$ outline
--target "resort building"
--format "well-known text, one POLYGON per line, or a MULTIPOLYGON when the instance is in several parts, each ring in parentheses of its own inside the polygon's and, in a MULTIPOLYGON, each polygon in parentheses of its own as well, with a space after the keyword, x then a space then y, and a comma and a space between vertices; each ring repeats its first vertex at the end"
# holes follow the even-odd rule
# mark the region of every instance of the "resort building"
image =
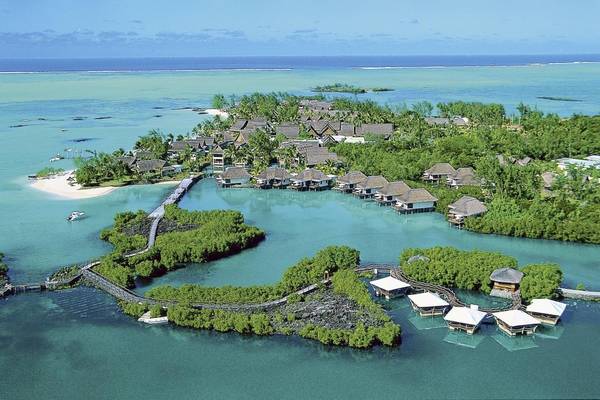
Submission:
POLYGON ((449 205, 448 219, 450 223, 461 228, 463 226, 465 218, 481 215, 487 212, 487 207, 482 202, 475 198, 470 196, 463 196, 455 202, 449 205))
POLYGON ((481 324, 487 314, 485 312, 479 311, 479 307, 476 305, 472 305, 469 307, 453 307, 444 317, 450 330, 456 330, 465 332, 469 334, 474 334, 481 324))
POLYGON ((539 325, 540 321, 523 311, 519 310, 509 310, 500 312, 492 313, 501 331, 511 336, 522 335, 528 335, 533 334, 539 325))
POLYGON ((506 268, 502 268, 494 270, 490 276, 490 280, 492 281, 494 290, 510 292, 516 292, 519 288, 520 283, 523 277, 523 273, 520 271, 514 269, 505 267, 506 268))
POLYGON ((375 193, 374 198, 376 202, 380 205, 390 205, 396 202, 399 197, 400 196, 408 192, 411 188, 403 181, 397 181, 393 182, 390 182, 385 185, 375 193))
POLYGON ((335 189, 345 193, 351 193, 355 189, 356 185, 366 180, 367 176, 363 173, 359 171, 350 171, 350 172, 338 178, 337 180, 335 189))
POLYGON ((244 168, 238 167, 228 167, 225 171, 218 175, 216 179, 219 186, 226 188, 237 186, 243 186, 248 184, 252 176, 244 168))
POLYGON ((263 189, 270 188, 284 188, 288 186, 291 182, 291 174, 286 170, 282 168, 278 167, 269 167, 258 175, 256 178, 256 186, 263 189))
POLYGON ((556 325, 560 319, 566 308, 566 304, 548 299, 533 299, 526 309, 526 312, 543 323, 543 324, 556 325))
POLYGON ((308 168, 296 175, 291 177, 291 183, 290 188, 297 190, 323 190, 329 188, 332 180, 332 178, 326 175, 322 172, 318 170, 312 168, 308 168))
POLYGON ((365 199, 373 197, 376 192, 380 189, 384 187, 389 182, 382 176, 368 176, 365 180, 357 184, 356 185, 353 193, 361 199, 365 199))
POLYGON ((363 124, 355 128, 355 135, 358 136, 372 135, 385 137, 383 138, 387 139, 392 135, 394 131, 393 124, 389 123, 380 123, 376 124, 363 124))
POLYGON ((427 212, 434 211, 438 199, 432 195, 425 189, 420 188, 418 189, 411 189, 407 192, 399 196, 398 197, 393 207, 399 212, 404 213, 427 212))
POLYGON ((288 139, 298 139, 300 132, 300 128, 298 124, 292 123, 283 123, 274 127, 275 135, 281 135, 288 139))
POLYGON ((408 295, 410 301, 413 309, 418 312, 422 316, 432 316, 443 315, 450 304, 441 298, 436 294, 429 292, 425 292, 423 293, 408 295))
POLYGON ((448 186, 452 188, 457 188, 463 186, 478 186, 481 184, 479 179, 476 177, 475 172, 472 167, 466 167, 464 168, 458 168, 454 174, 448 176, 447 181, 448 186))
POLYGON ((391 276, 371 281, 370 283, 373 288, 375 292, 376 296, 383 296, 388 300, 392 298, 405 295, 411 287, 408 283, 397 279, 391 276))
POLYGON ((457 171, 448 163, 436 163, 430 168, 424 171, 422 179, 425 181, 438 183, 442 181, 446 182, 450 176, 455 175, 457 171))
POLYGON ((300 110, 321 111, 328 111, 333 109, 333 105, 331 102, 316 100, 302 99, 304 100, 300 100, 300 110))
POLYGON ((162 170, 166 163, 166 161, 157 159, 150 160, 137 160, 134 165, 134 169, 137 173, 142 174, 147 174, 151 173, 156 174, 161 174, 162 170))
POLYGON ((224 150, 218 145, 211 150, 213 172, 215 173, 219 173, 224 171, 225 167, 224 150))

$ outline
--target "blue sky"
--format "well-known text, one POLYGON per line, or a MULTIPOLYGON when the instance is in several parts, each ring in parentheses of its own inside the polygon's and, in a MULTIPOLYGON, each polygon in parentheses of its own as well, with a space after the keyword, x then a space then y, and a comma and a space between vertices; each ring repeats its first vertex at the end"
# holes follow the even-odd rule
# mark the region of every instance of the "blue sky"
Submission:
POLYGON ((259 55, 398 55, 435 54, 559 54, 600 53, 600 29, 597 19, 600 14, 600 0, 505 0, 501 1, 443 0, 345 0, 341 1, 285 0, 224 1, 182 0, 159 1, 143 0, 0 0, 0 58, 60 57, 214 56, 259 55))

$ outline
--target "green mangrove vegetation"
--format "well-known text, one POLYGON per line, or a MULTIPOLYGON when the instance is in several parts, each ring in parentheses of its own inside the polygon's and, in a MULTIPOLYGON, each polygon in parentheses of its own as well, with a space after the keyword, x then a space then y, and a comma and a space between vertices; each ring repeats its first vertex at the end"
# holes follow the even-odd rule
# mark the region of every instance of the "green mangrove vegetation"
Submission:
POLYGON ((36 178, 45 178, 51 176, 60 174, 66 171, 62 168, 48 167, 46 167, 40 170, 35 174, 36 178))
MULTIPOLYGON (((184 285, 178 289, 168 286, 151 289, 146 295, 153 299, 174 301, 178 304, 168 308, 167 316, 173 324, 199 329, 211 329, 222 332, 233 332, 262 335, 280 334, 289 335, 294 334, 326 344, 364 348, 379 344, 393 346, 399 342, 401 330, 372 299, 365 285, 354 271, 359 261, 359 252, 346 246, 332 246, 321 250, 314 257, 301 260, 285 272, 280 282, 273 285, 246 287, 228 287, 212 288, 195 285, 184 285), (235 304, 261 303, 281 298, 288 295, 288 303, 267 311, 250 312, 227 310, 194 309, 190 303, 235 304), (328 275, 332 275, 331 287, 320 286, 314 293, 301 296, 292 292, 321 281, 328 275)), ((127 312, 135 316, 143 312, 141 306, 130 305, 127 312)))
MULTIPOLYGON (((405 274, 415 280, 461 289, 474 290, 489 294, 492 288, 490 276, 495 269, 506 267, 518 269, 518 264, 515 258, 500 253, 475 250, 471 251, 465 251, 450 247, 433 247, 431 248, 410 248, 403 251, 400 256, 400 265, 405 274)), ((555 297, 562 279, 562 273, 560 267, 555 264, 530 264, 520 268, 524 275, 520 286, 521 296, 524 300, 528 301, 534 298, 550 298, 555 297)))
POLYGON ((118 213, 115 218, 113 227, 103 230, 100 237, 114 245, 114 251, 103 257, 99 265, 93 269, 116 284, 126 287, 133 287, 135 277, 149 278, 163 274, 184 264, 193 262, 201 263, 231 255, 258 244, 265 237, 264 232, 257 228, 244 223, 244 217, 240 212, 228 210, 196 211, 187 211, 179 208, 175 205, 167 205, 165 209, 165 215, 159 226, 159 233, 154 245, 149 251, 132 257, 126 257, 127 253, 145 248, 152 220, 143 211, 118 213))

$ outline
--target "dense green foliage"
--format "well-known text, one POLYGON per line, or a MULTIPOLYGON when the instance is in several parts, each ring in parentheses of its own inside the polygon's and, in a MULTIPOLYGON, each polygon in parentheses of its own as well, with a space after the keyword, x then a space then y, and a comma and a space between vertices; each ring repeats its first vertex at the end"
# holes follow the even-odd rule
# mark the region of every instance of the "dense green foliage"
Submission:
POLYGON ((332 274, 339 270, 351 269, 355 268, 359 261, 359 252, 346 246, 331 246, 321 250, 312 258, 303 259, 285 271, 282 278, 278 283, 271 285, 240 287, 229 286, 217 287, 205 287, 198 285, 187 284, 177 288, 170 286, 159 286, 148 291, 146 295, 151 298, 165 300, 175 300, 180 302, 221 304, 234 303, 261 303, 281 298, 298 290, 320 281, 325 278, 326 273, 332 274))
POLYGON ((558 288, 562 280, 562 272, 559 266, 555 264, 530 264, 521 269, 524 275, 520 285, 521 295, 524 300, 528 301, 535 298, 551 298, 556 297, 558 288))
POLYGON ((144 313, 148 311, 148 305, 146 304, 135 303, 123 301, 118 301, 119 306, 124 313, 130 316, 137 318, 141 317, 144 313))
POLYGON ((136 213, 128 212, 117 214, 113 228, 104 230, 101 234, 101 238, 108 241, 115 246, 114 251, 101 259, 101 264, 95 267, 96 271, 110 280, 124 287, 133 287, 135 277, 153 277, 167 272, 182 264, 194 262, 201 263, 230 255, 257 244, 264 239, 264 232, 257 228, 246 225, 242 214, 236 211, 224 210, 200 211, 189 211, 183 210, 174 205, 170 205, 165 208, 164 221, 176 227, 173 231, 161 233, 156 239, 155 244, 148 252, 132 257, 125 257, 126 253, 144 248, 147 238, 137 231, 150 222, 143 210, 136 213))
POLYGON ((363 94, 368 92, 370 90, 374 92, 392 91, 392 89, 381 87, 372 88, 372 89, 360 87, 353 85, 341 83, 333 83, 335 84, 324 85, 315 87, 311 90, 314 92, 323 93, 327 92, 338 93, 363 94))
POLYGON ((484 293, 489 293, 491 289, 490 275, 496 269, 504 267, 517 268, 517 261, 512 257, 493 252, 477 251, 464 251, 449 247, 434 247, 430 248, 410 248, 403 251, 400 257, 400 264, 406 275, 415 280, 432 283, 449 287, 472 290, 478 290, 484 293), (409 258, 417 255, 423 255, 430 260, 419 259, 408 262, 409 258))
POLYGON ((40 170, 35 174, 37 178, 43 178, 51 176, 60 174, 64 172, 63 168, 46 167, 40 170))
POLYGON ((540 238, 600 243, 600 186, 584 176, 598 177, 598 171, 572 169, 559 176, 549 197, 542 192, 540 173, 555 170, 556 166, 551 160, 561 157, 575 156, 582 157, 600 152, 600 116, 576 116, 564 120, 552 114, 545 115, 522 105, 519 120, 523 129, 516 129, 502 124, 505 118, 502 108, 468 103, 453 103, 446 107, 438 105, 445 113, 469 116, 477 124, 464 128, 449 126, 428 126, 420 115, 428 113, 430 108, 423 104, 422 110, 395 113, 388 107, 383 107, 371 102, 354 102, 350 100, 336 100, 335 105, 359 113, 357 117, 374 122, 392 122, 399 128, 389 141, 376 141, 362 145, 343 143, 333 146, 331 150, 344 158, 347 170, 359 170, 368 175, 383 175, 389 180, 405 180, 412 187, 425 186, 416 182, 425 169, 438 162, 448 162, 455 167, 473 167, 485 184, 482 188, 472 187, 452 192, 440 186, 427 186, 429 190, 442 201, 438 202, 438 211, 446 212, 448 204, 465 193, 485 201, 489 210, 483 217, 467 219, 465 228, 481 232, 540 238), (528 156, 535 158, 529 165, 521 166, 508 161, 502 164, 496 158, 501 153, 506 160, 528 156))
POLYGON ((469 102, 455 101, 457 102, 443 103, 438 103, 437 107, 441 115, 449 118, 457 116, 468 118, 471 122, 478 124, 493 125, 502 125, 506 119, 505 108, 500 104, 486 104, 474 102, 468 103, 469 102))
MULTIPOLYGON (((478 290, 486 294, 490 292, 492 287, 489 277, 494 270, 503 267, 517 268, 517 261, 512 257, 498 253, 475 250, 471 251, 464 251, 449 247, 433 247, 431 248, 413 248, 404 250, 400 257, 400 264, 405 274, 414 280, 463 289, 478 290), (417 255, 427 256, 427 259, 414 259, 409 262, 410 258, 417 255)), ((530 264, 520 268, 524 275, 520 285, 521 295, 524 300, 528 301, 534 298, 550 298, 556 296, 556 291, 562 280, 562 272, 559 266, 555 264, 530 264)))
POLYGON ((200 310, 185 306, 173 306, 168 309, 167 316, 169 321, 181 326, 199 329, 213 329, 220 332, 227 332, 232 331, 244 334, 269 335, 274 333, 274 329, 267 314, 263 313, 251 313, 251 314, 221 310, 200 309, 200 310))

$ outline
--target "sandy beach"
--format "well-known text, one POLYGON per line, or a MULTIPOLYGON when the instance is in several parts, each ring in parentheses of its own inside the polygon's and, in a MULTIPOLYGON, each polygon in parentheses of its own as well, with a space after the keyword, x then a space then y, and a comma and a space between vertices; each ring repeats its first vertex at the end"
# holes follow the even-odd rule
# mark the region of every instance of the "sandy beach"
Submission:
POLYGON ((70 185, 68 179, 69 177, 73 175, 73 170, 67 171, 63 174, 54 176, 44 179, 36 179, 29 185, 33 188, 48 193, 52 194, 65 199, 73 199, 71 200, 92 198, 102 196, 114 191, 118 187, 81 188, 81 185, 70 185))
POLYGON ((229 114, 226 112, 222 110, 218 109, 205 109, 206 113, 213 116, 219 116, 226 119, 227 118, 229 117, 229 114))

